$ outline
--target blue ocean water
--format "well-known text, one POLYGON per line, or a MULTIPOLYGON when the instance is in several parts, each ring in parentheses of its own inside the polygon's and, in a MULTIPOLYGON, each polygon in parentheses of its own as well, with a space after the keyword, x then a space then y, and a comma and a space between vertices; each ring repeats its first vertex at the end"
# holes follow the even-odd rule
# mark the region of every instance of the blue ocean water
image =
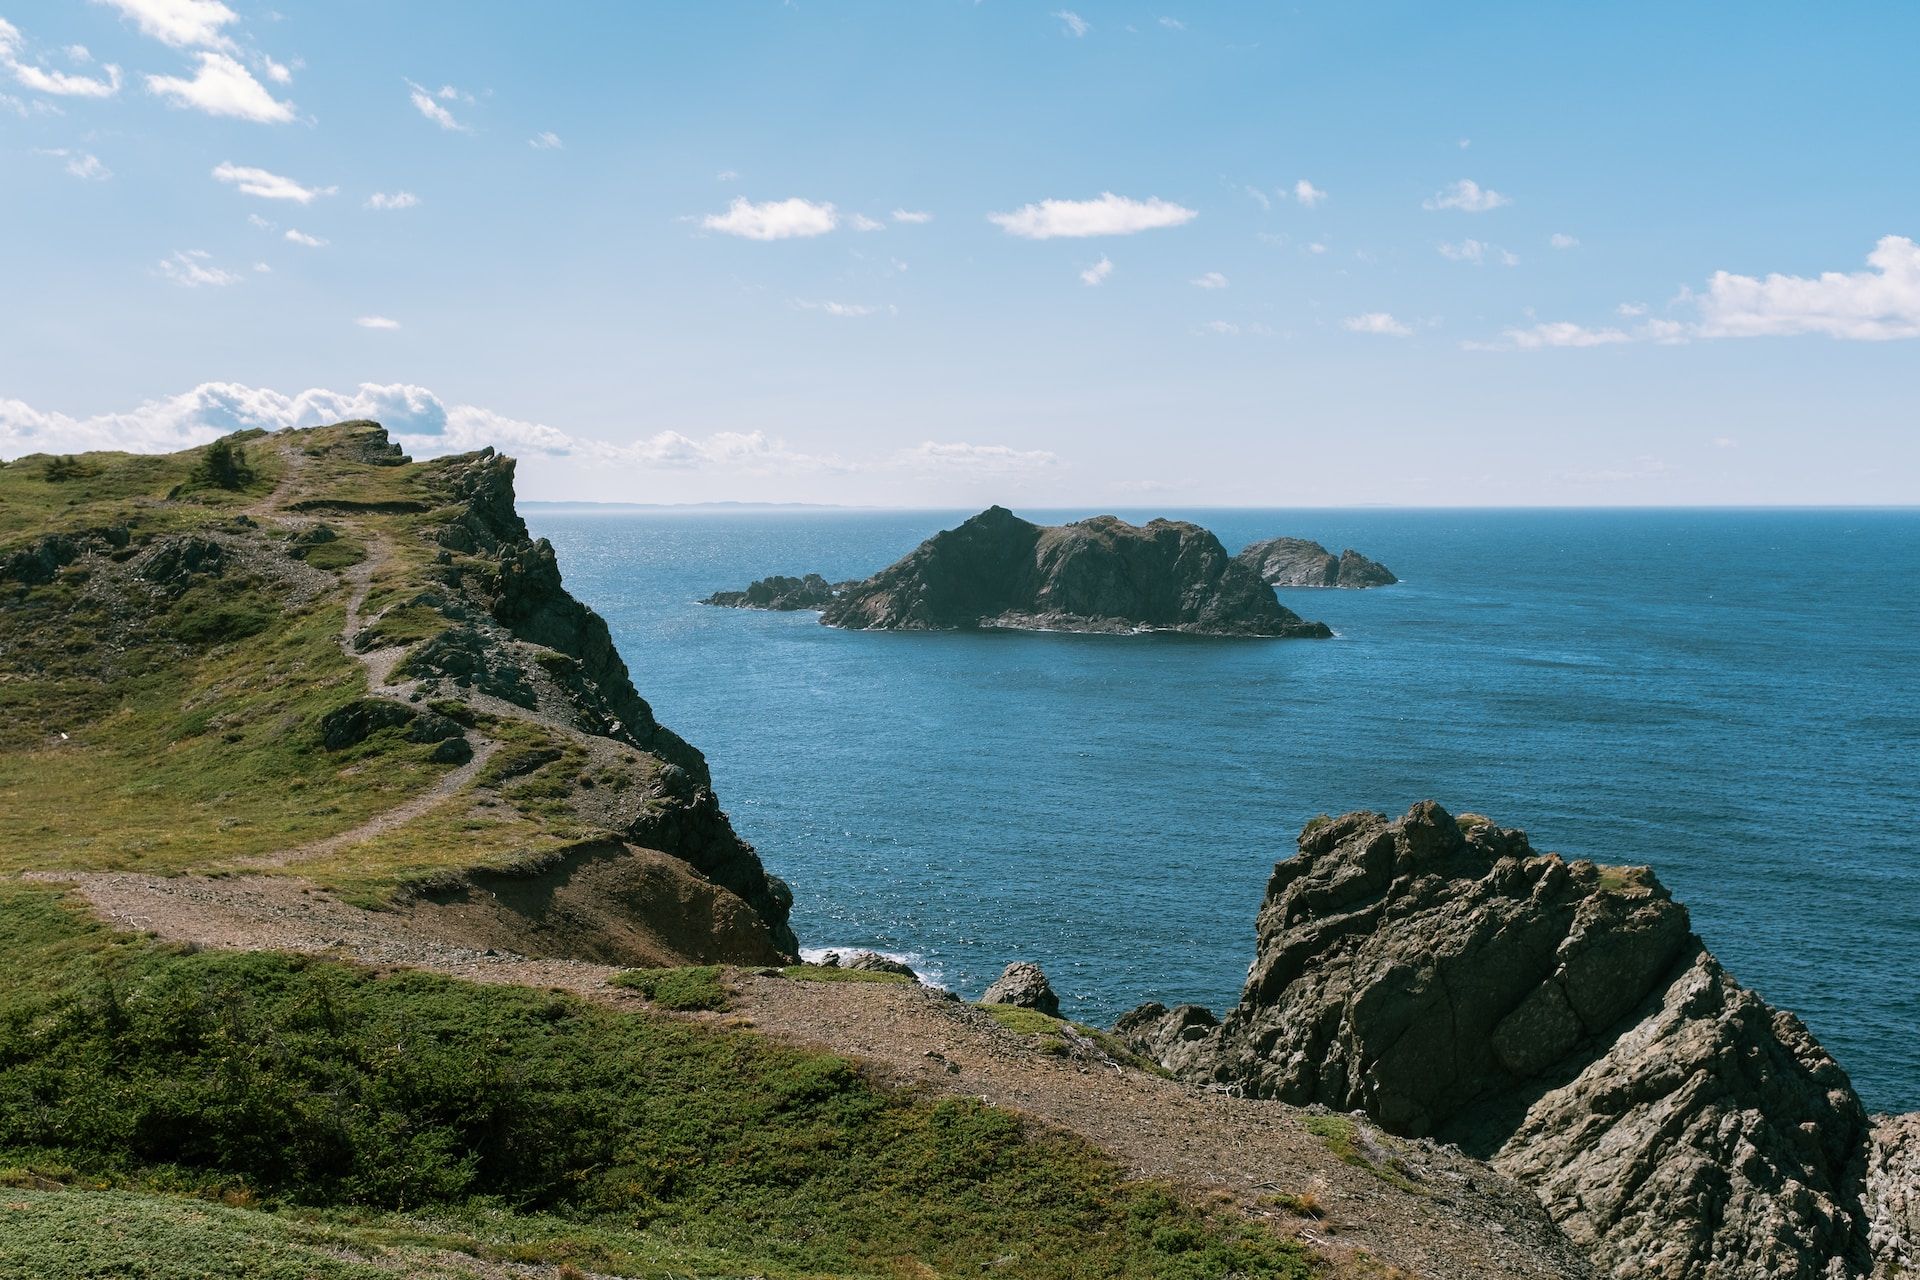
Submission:
MULTIPOLYGON (((534 508, 529 524, 555 543, 570 589, 606 615, 639 688, 663 719, 704 750, 734 823, 796 891, 795 925, 804 943, 903 952, 952 988, 973 996, 1012 958, 1041 961, 1075 1017, 1102 1024, 1144 999, 1231 1004, 1252 954, 1254 917, 1269 871, 1310 816, 1367 807, 1397 814, 1422 797, 1528 829, 1537 847, 1613 862, 1651 863, 1735 976, 1805 1019, 1876 1109, 1920 1109, 1920 607, 1920 511, 1120 511, 1128 519, 1181 515, 1213 528, 1230 549, 1282 533, 1360 549, 1393 567, 1403 584, 1371 591, 1282 590, 1286 605, 1337 630, 1334 641, 1244 641, 1044 634, 860 634, 820 627, 815 616, 702 608, 697 598, 775 572, 866 576, 969 512, 617 512, 534 508)), ((1050 523, 1092 512, 1022 511, 1050 523)))

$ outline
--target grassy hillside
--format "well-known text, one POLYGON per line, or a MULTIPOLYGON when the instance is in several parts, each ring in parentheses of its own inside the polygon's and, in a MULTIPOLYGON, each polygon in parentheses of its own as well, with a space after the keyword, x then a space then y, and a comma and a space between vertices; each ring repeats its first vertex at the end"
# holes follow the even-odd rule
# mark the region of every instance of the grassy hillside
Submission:
POLYGON ((382 1258, 434 1275, 424 1249, 630 1275, 1153 1277, 1306 1276, 1314 1270, 1300 1247, 1228 1215, 1216 1217, 1160 1187, 1129 1182, 1087 1146, 976 1103, 880 1088, 840 1058, 782 1048, 751 1034, 519 988, 483 988, 419 973, 387 973, 270 954, 193 954, 101 930, 52 889, 12 887, 0 891, 0 1177, 0 1275, 97 1274, 200 1275, 195 1259, 233 1258, 224 1275, 362 1277, 382 1258), (142 1271, 117 1271, 137 1252, 142 1271))

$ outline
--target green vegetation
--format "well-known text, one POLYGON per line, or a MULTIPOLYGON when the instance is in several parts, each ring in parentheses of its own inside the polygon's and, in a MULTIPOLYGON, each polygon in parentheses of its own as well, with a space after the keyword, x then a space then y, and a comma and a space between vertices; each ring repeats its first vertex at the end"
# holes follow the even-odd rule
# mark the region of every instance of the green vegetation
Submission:
POLYGON ((244 448, 234 437, 224 437, 214 441, 205 448, 190 474, 189 484, 205 485, 227 490, 240 490, 255 477, 244 448))
POLYGON ((1408 1193, 1419 1195, 1428 1194, 1427 1189, 1419 1183, 1411 1168, 1398 1156, 1386 1152, 1384 1160, 1375 1160, 1372 1145, 1366 1140, 1355 1120, 1343 1115, 1308 1115, 1304 1122, 1308 1132, 1321 1139, 1336 1157, 1349 1164, 1366 1170, 1388 1184, 1408 1193))
POLYGON ((974 1007, 987 1014, 1009 1031, 1024 1035, 1056 1034, 1062 1025, 1061 1020, 1031 1009, 1003 1004, 976 1004, 974 1007))
POLYGON ((611 979, 614 984, 635 990, 650 1002, 665 1010, 680 1012, 703 1011, 722 1011, 732 1007, 733 995, 723 980, 722 969, 716 965, 678 968, 626 970, 611 979))
POLYGON ((315 1260, 335 1248, 448 1248, 481 1257, 635 1274, 887 1277, 974 1274, 996 1267, 1022 1278, 1308 1276, 1316 1269, 1302 1248, 1227 1210, 1209 1210, 1150 1184, 1130 1183, 1098 1152, 984 1105, 881 1088, 838 1057, 783 1048, 742 1031, 605 1007, 541 991, 471 985, 418 973, 381 975, 329 962, 266 954, 189 954, 93 927, 48 889, 0 886, 0 1169, 0 1182, 40 1189, 14 1198, 0 1259, 17 1274, 112 1274, 117 1240, 150 1238, 154 1275, 172 1280, 199 1250, 212 1259, 257 1238, 253 1275, 360 1278, 354 1262, 315 1260))
POLYGON ((786 978, 799 981, 831 983, 876 983, 913 985, 916 980, 904 974, 809 964, 786 966, 781 972, 786 978))

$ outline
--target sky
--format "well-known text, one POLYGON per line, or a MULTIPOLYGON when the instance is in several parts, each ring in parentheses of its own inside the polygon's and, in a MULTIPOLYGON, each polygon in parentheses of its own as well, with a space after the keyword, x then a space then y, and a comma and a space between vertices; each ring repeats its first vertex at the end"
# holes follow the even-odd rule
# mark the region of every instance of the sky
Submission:
POLYGON ((523 498, 614 502, 785 501, 897 506, 1914 504, 1920 495, 1920 5, 1491 3, 1233 4, 920 0, 484 5, 467 0, 0 0, 0 457, 95 448, 176 449, 230 430, 375 417, 420 457, 492 445, 517 456, 523 498))

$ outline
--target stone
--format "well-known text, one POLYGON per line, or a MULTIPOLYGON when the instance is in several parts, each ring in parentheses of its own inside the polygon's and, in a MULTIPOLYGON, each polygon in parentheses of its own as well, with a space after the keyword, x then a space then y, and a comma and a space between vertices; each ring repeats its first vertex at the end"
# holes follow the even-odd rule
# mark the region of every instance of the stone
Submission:
POLYGON ((848 969, 860 971, 901 975, 909 978, 917 983, 921 980, 915 970, 905 963, 871 951, 864 951, 856 954, 842 966, 848 969))
POLYGON ((1384 566, 1352 549, 1344 549, 1337 558, 1319 543, 1304 539, 1281 537, 1256 542, 1243 549, 1234 559, 1252 570, 1269 585, 1297 587, 1333 587, 1359 589, 1394 584, 1399 580, 1384 566))
POLYGON ((1059 999, 1041 968, 1033 963, 1016 961, 1008 965, 982 996, 980 1003, 1006 1005, 1031 1009, 1052 1017, 1060 1017, 1059 999))
POLYGON ((700 602, 707 605, 777 611, 797 611, 822 609, 833 600, 836 593, 834 586, 818 573, 810 573, 801 578, 775 575, 755 581, 742 591, 724 591, 716 592, 700 602))

